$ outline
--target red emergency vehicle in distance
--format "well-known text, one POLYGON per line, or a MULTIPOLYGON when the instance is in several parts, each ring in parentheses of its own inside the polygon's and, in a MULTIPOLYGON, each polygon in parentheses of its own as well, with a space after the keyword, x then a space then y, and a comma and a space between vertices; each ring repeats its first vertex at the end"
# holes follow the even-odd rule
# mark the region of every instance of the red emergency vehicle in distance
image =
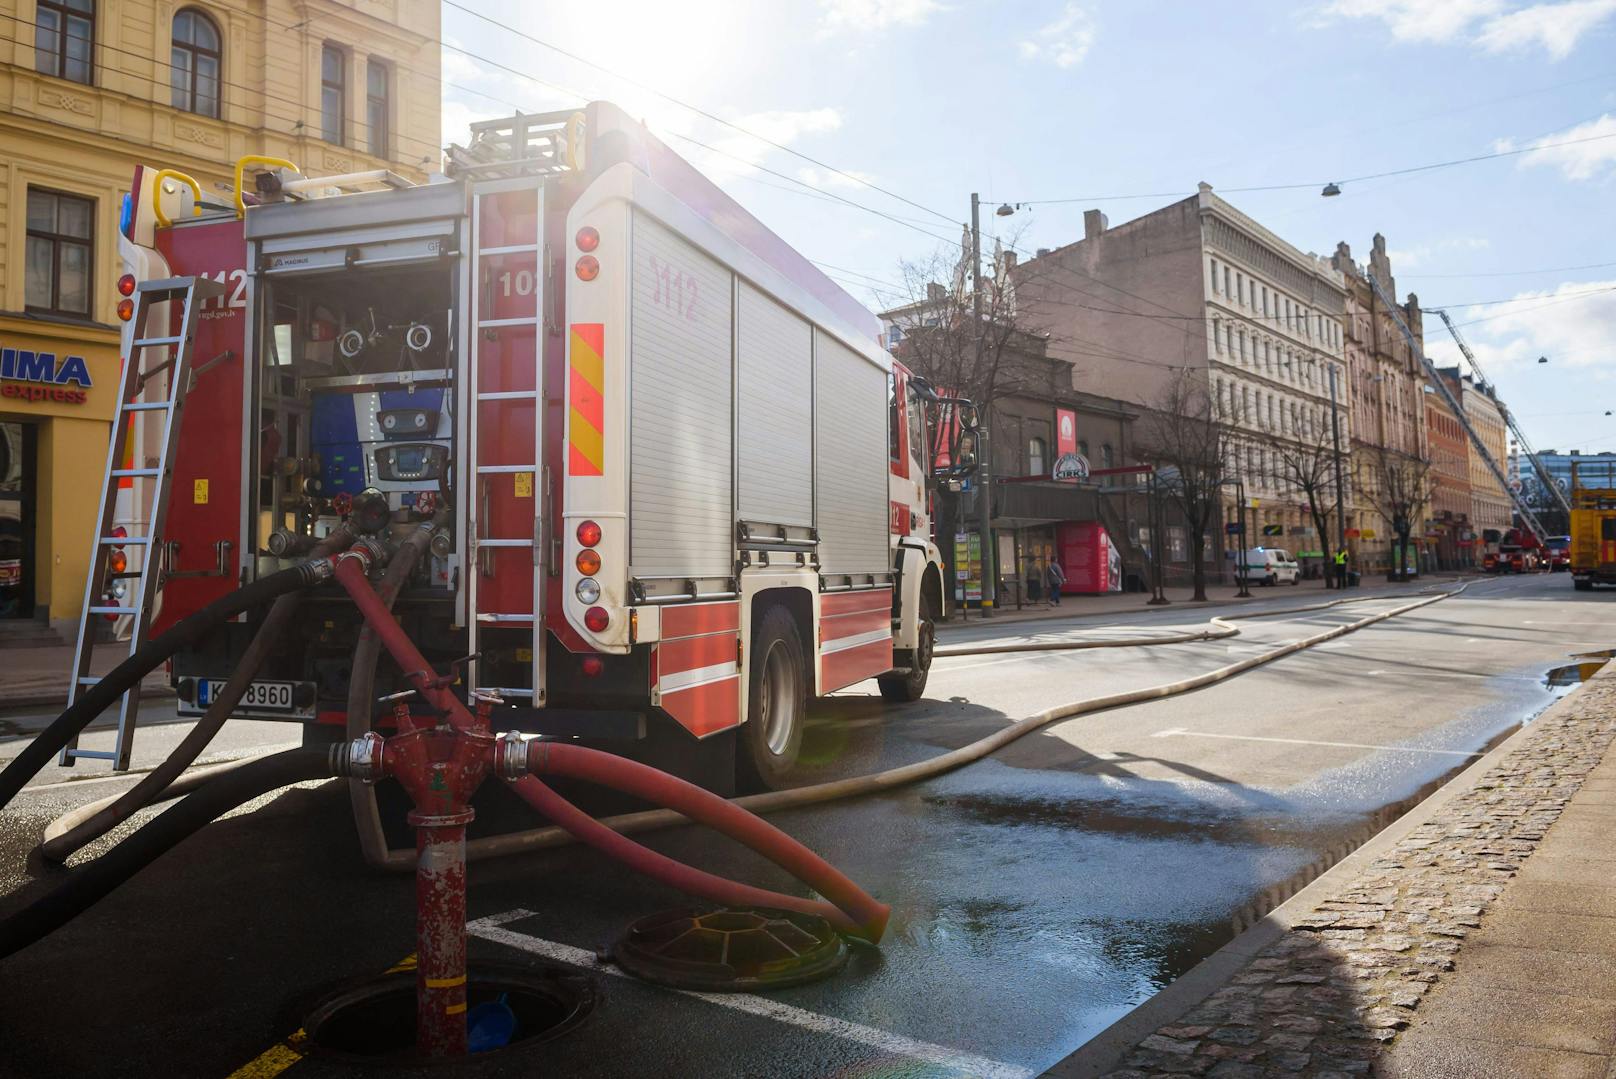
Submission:
MULTIPOLYGON (((597 102, 580 111, 479 123, 468 146, 451 148, 448 180, 414 187, 386 173, 305 179, 290 162, 244 159, 234 207, 207 206, 185 176, 138 169, 120 251, 136 281, 202 275, 225 286, 199 322, 194 379, 152 546, 165 556, 155 630, 294 558, 340 523, 390 540, 445 511, 448 525, 398 599, 394 612, 440 670, 465 657, 460 686, 499 692, 506 702, 499 725, 598 742, 719 788, 781 784, 796 762, 809 698, 873 677, 890 700, 922 694, 946 594, 932 531, 928 428, 940 396, 878 347, 878 320, 708 180, 612 105, 597 102)), ((305 599, 297 626, 270 656, 238 714, 303 721, 313 730, 342 724, 360 618, 338 592, 305 599)), ((203 711, 255 630, 245 620, 173 659, 182 712, 203 711)), ((972 469, 972 429, 955 425, 948 458, 954 475, 972 469)), ((384 664, 375 692, 398 684, 384 664)), ((138 492, 149 505, 162 479, 138 492)))

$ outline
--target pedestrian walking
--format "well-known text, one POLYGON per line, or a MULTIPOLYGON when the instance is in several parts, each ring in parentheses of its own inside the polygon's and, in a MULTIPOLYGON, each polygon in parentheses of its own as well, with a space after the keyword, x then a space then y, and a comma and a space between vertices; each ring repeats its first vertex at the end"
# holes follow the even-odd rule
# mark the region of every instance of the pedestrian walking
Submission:
POLYGON ((1060 605, 1062 586, 1067 578, 1057 558, 1052 556, 1046 568, 1046 586, 1052 605, 1060 605))

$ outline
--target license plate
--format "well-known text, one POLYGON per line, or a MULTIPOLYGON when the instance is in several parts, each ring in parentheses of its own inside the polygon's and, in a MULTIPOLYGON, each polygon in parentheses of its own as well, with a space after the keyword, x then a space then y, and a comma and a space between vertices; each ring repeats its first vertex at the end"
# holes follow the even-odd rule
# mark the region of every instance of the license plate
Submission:
MULTIPOLYGON (((293 701, 294 682, 256 681, 250 684, 237 707, 238 711, 268 712, 282 714, 290 714, 296 711, 293 701)), ((204 709, 219 697, 226 684, 224 680, 205 679, 199 683, 197 704, 204 709)))

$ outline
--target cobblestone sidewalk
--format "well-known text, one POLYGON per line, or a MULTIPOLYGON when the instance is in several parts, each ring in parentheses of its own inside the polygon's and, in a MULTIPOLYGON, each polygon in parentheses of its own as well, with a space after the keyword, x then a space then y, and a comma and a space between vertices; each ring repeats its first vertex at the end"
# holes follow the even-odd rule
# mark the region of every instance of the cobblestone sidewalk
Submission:
POLYGON ((1410 1023, 1427 991, 1454 970, 1456 955, 1593 770, 1602 763, 1616 733, 1616 671, 1606 669, 1567 701, 1545 713, 1485 775, 1360 871, 1347 886, 1291 922, 1290 928, 1230 981, 1176 1021, 1141 1040, 1107 1079, 1141 1079, 1166 1075, 1203 1075, 1219 1079, 1296 1074, 1322 1079, 1368 1074, 1389 1043, 1410 1023))

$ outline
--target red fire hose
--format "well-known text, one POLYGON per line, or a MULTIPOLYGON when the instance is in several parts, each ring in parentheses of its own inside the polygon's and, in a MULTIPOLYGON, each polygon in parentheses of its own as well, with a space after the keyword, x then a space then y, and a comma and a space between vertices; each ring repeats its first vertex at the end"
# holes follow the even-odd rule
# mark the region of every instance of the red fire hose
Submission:
MULTIPOLYGON (((775 827, 710 792, 646 766, 607 753, 564 744, 538 742, 529 746, 531 771, 583 779, 656 802, 721 831, 784 868, 829 900, 825 903, 768 891, 711 875, 657 853, 603 826, 532 776, 519 780, 513 787, 530 804, 580 839, 648 876, 679 889, 725 905, 771 907, 822 915, 840 930, 874 942, 881 939, 891 908, 874 899, 817 855, 775 827)), ((448 688, 390 614, 366 577, 366 563, 360 558, 338 556, 335 575, 404 673, 416 686, 429 705, 450 717, 451 724, 462 729, 472 726, 472 716, 448 688)))

